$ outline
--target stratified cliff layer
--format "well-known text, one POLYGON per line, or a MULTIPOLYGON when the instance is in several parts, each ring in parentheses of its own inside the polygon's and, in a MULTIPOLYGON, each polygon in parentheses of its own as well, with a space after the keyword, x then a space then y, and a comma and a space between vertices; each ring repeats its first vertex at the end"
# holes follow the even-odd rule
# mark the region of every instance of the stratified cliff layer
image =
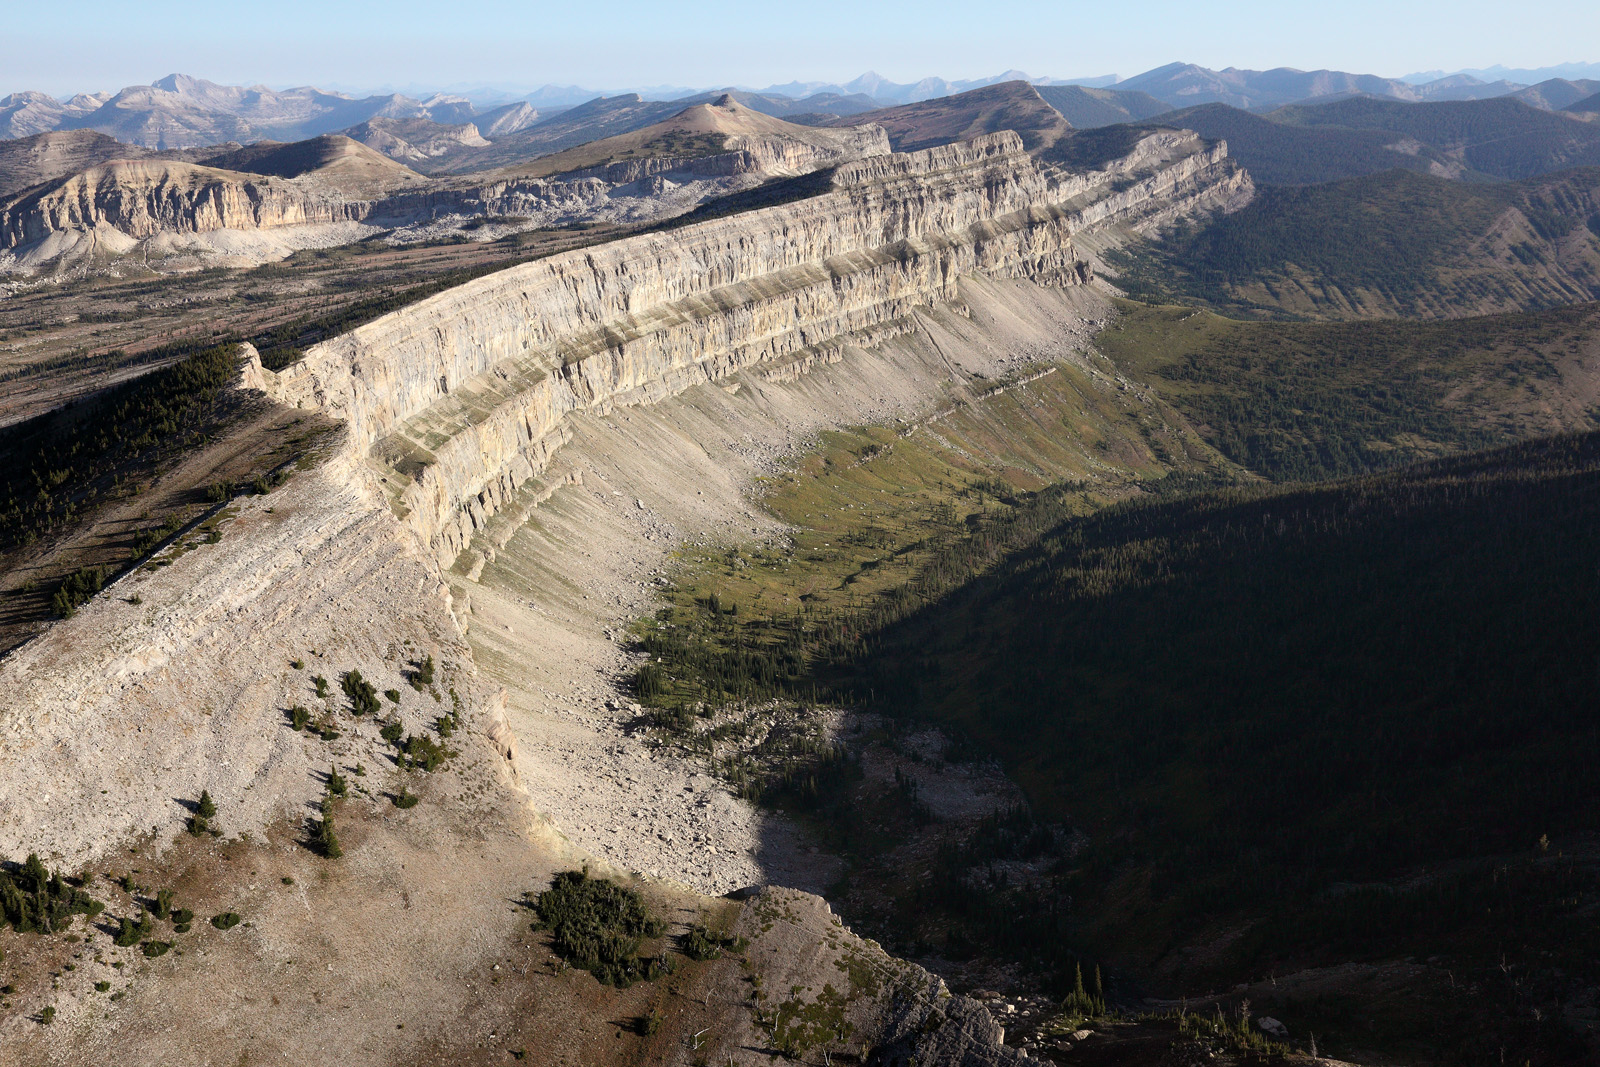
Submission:
POLYGON ((0 247, 9 248, 40 241, 59 231, 110 228, 138 240, 162 233, 202 233, 224 229, 261 229, 295 225, 335 223, 362 218, 370 207, 365 202, 327 195, 282 179, 243 174, 173 161, 140 160, 110 162, 75 175, 52 187, 29 194, 0 209, 0 247))
POLYGON ((1007 132, 916 153, 874 157, 840 166, 823 195, 534 262, 476 280, 315 347, 299 363, 262 379, 270 394, 291 405, 318 408, 346 421, 393 507, 442 565, 454 561, 478 530, 544 463, 563 438, 562 420, 569 412, 651 401, 761 361, 797 360, 850 336, 891 334, 912 309, 956 298, 956 279, 964 275, 1021 277, 1047 284, 1079 284, 1089 278, 1089 264, 1073 245, 1080 231, 1158 224, 1176 214, 1243 201, 1250 193, 1249 177, 1228 164, 1225 145, 1208 146, 1192 133, 1160 133, 1142 140, 1129 156, 1093 173, 1048 172, 1034 163, 1015 134, 1007 132))

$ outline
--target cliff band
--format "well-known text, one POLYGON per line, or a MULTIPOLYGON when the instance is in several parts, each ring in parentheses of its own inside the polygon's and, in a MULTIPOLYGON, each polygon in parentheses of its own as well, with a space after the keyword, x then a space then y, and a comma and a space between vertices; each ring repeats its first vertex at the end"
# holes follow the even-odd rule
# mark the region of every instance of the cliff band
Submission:
POLYGON ((1079 285, 1090 277, 1090 259, 1075 247, 1074 236, 1092 228, 1157 225, 1175 215, 1237 203, 1250 195, 1249 177, 1227 162, 1225 144, 1208 145, 1191 133, 1163 132, 1144 138, 1127 157, 1088 173, 1051 172, 1035 163, 1012 132, 914 153, 878 156, 840 165, 823 195, 531 262, 476 280, 325 342, 282 372, 259 371, 262 388, 284 403, 318 409, 348 422, 350 447, 361 451, 390 504, 441 565, 453 564, 485 523, 546 461, 563 439, 562 421, 570 411, 649 402, 762 361, 800 361, 853 336, 886 336, 917 307, 954 299, 960 275, 1019 277, 1046 284, 1079 285))

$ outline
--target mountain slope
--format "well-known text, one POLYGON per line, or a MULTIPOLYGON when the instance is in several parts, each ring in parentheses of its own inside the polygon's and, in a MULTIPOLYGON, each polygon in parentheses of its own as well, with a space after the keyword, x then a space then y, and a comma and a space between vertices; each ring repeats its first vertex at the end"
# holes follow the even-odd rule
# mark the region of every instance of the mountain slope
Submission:
POLYGON ((63 104, 41 93, 17 93, 0 100, 0 136, 24 136, 52 130, 90 129, 150 149, 178 149, 265 139, 301 139, 346 128, 374 118, 423 118, 449 125, 472 121, 474 109, 466 98, 440 94, 421 101, 394 94, 360 99, 307 87, 276 91, 263 87, 225 86, 175 73, 152 84, 127 87, 115 94, 81 95, 63 104))
POLYGON ((1069 820, 1085 841, 1062 871, 1072 941, 1162 990, 1256 980, 1248 995, 1299 1034, 1314 1028, 1335 1056, 1401 1039, 1409 1062, 1493 1063, 1499 1048, 1538 1064, 1589 1063, 1584 1019, 1564 1022, 1558 1005, 1600 983, 1595 929, 1586 917, 1600 897, 1591 835, 1600 830, 1600 781, 1587 770, 1597 744, 1592 648, 1600 641, 1600 586, 1592 562, 1592 530, 1600 518, 1600 434, 1569 436, 1318 487, 1233 490, 1118 507, 1058 527, 984 577, 861 644, 838 678, 885 712, 963 732, 1021 782, 1039 819, 1069 820), (1386 965, 1414 955, 1400 982, 1373 994, 1386 965))
POLYGON ((1285 123, 1223 104, 1210 104, 1164 113, 1158 123, 1193 130, 1210 139, 1227 140, 1230 156, 1246 167, 1259 184, 1296 185, 1333 181, 1397 168, 1449 176, 1458 170, 1444 152, 1385 130, 1326 127, 1309 128, 1285 123))
POLYGON ((1229 459, 1272 481, 1309 481, 1365 473, 1402 464, 1564 432, 1600 430, 1600 303, 1531 312, 1439 321, 1245 322, 1183 307, 1125 304, 1112 326, 1098 336, 1095 345, 1123 371, 1152 386, 1229 459))
POLYGON ((1357 97, 1325 104, 1280 108, 1267 116, 1276 122, 1310 128, 1330 127, 1387 131, 1432 146, 1471 169, 1501 179, 1526 178, 1569 167, 1600 165, 1600 126, 1585 123, 1565 114, 1538 110, 1514 99, 1412 104, 1357 97))
POLYGON ((1037 85, 1035 90, 1076 129, 1086 129, 1121 123, 1137 122, 1172 110, 1171 106, 1145 93, 1075 86, 1051 86, 1037 85))
POLYGON ((12 140, 0 140, 0 200, 34 185, 64 177, 69 174, 115 159, 137 159, 147 154, 146 150, 136 146, 123 144, 95 131, 79 131, 42 133, 12 140))
POLYGON ((1354 94, 1362 94, 1414 102, 1431 98, 1454 99, 1496 96, 1520 87, 1507 84, 1487 85, 1472 78, 1458 76, 1419 86, 1395 79, 1330 70, 1302 71, 1286 67, 1263 71, 1229 68, 1219 71, 1184 63, 1171 63, 1117 83, 1119 90, 1144 92, 1176 108, 1216 102, 1247 109, 1279 106, 1318 97, 1354 94))
POLYGON ((441 173, 463 173, 501 168, 574 147, 587 142, 627 133, 668 119, 689 104, 702 101, 646 101, 636 93, 608 98, 599 98, 566 110, 497 139, 488 147, 464 153, 437 168, 441 173))
POLYGON ((884 127, 896 151, 912 151, 1008 129, 1019 133, 1030 152, 1053 143, 1072 129, 1069 123, 1026 82, 1010 81, 950 96, 833 119, 825 125, 840 126, 870 123, 884 127))
POLYGON ((1568 110, 1569 106, 1600 91, 1600 81, 1584 79, 1576 81, 1558 78, 1552 78, 1508 95, 1538 109, 1555 111, 1568 110))
MULTIPOLYGON (((400 163, 434 169, 454 158, 490 144, 474 123, 448 125, 421 118, 403 119, 376 118, 342 131, 347 136, 400 163)), ((520 116, 502 116, 514 130, 520 116)))
POLYGON ((1127 272, 1122 282, 1130 293, 1202 301, 1216 307, 1332 318, 1399 317, 1451 317, 1540 308, 1600 299, 1600 169, 1571 170, 1514 183, 1461 183, 1399 170, 1307 187, 1263 187, 1249 207, 1195 230, 1174 233, 1119 260, 1127 272))
POLYGON ((0 138, 21 138, 57 130, 67 121, 93 112, 105 102, 106 95, 92 96, 80 94, 65 104, 44 93, 25 91, 0 97, 0 138))
POLYGON ((776 173, 794 173, 886 151, 888 147, 879 128, 853 126, 838 130, 797 125, 743 106, 729 93, 713 102, 693 105, 656 124, 506 167, 494 173, 500 177, 536 178, 583 171, 615 163, 638 163, 642 173, 673 170, 688 160, 741 151, 770 157, 776 173))
POLYGON ((353 196, 370 197, 424 181, 421 175, 348 137, 340 135, 324 135, 302 141, 284 144, 265 142, 206 156, 196 161, 206 167, 286 178, 304 178, 315 181, 319 187, 353 196))

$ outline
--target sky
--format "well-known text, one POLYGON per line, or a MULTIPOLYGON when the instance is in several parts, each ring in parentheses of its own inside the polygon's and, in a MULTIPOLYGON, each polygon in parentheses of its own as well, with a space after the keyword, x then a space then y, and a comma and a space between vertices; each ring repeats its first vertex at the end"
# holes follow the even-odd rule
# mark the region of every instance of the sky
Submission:
POLYGON ((809 81, 846 81, 870 69, 900 83, 935 75, 957 81, 1018 69, 1037 77, 1128 76, 1174 60, 1210 66, 1328 68, 1396 77, 1418 70, 1540 66, 1600 59, 1600 4, 1593 0, 1451 0, 1345 0, 1341 3, 1163 0, 1012 2, 1005 0, 809 0, 783 5, 744 0, 562 2, 277 0, 266 4, 220 4, 213 0, 80 0, 65 10, 33 0, 6 0, 0 94, 29 88, 57 95, 120 88, 179 72, 227 84, 314 85, 347 89, 496 84, 529 89, 550 83, 614 89, 671 83, 699 88, 809 81))

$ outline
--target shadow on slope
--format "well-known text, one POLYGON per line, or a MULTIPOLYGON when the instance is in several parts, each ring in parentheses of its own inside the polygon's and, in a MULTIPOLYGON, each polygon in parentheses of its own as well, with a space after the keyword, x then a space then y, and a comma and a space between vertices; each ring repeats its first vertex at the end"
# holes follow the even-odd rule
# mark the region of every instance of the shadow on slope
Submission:
POLYGON ((1561 1014, 1600 986, 1600 943, 1585 916, 1600 898, 1591 838, 1600 828, 1600 783, 1590 771, 1597 747, 1595 647, 1600 647, 1600 591, 1591 550, 1600 512, 1600 435, 1569 435, 1319 487, 1227 489, 1176 500, 1125 504, 1061 524, 986 575, 861 643, 833 673, 833 684, 880 710, 961 732, 1000 758, 1042 819, 1069 820, 1088 834, 1087 846, 1060 869, 1073 903, 1073 938, 1086 949, 1171 992, 1324 966, 1427 955, 1440 973, 1421 967, 1393 1032, 1350 1039, 1402 1040, 1452 1062, 1489 1063, 1499 1048, 1536 1063, 1582 1063, 1586 1049, 1561 1014), (1471 998, 1443 991, 1443 970, 1473 990, 1471 998))

